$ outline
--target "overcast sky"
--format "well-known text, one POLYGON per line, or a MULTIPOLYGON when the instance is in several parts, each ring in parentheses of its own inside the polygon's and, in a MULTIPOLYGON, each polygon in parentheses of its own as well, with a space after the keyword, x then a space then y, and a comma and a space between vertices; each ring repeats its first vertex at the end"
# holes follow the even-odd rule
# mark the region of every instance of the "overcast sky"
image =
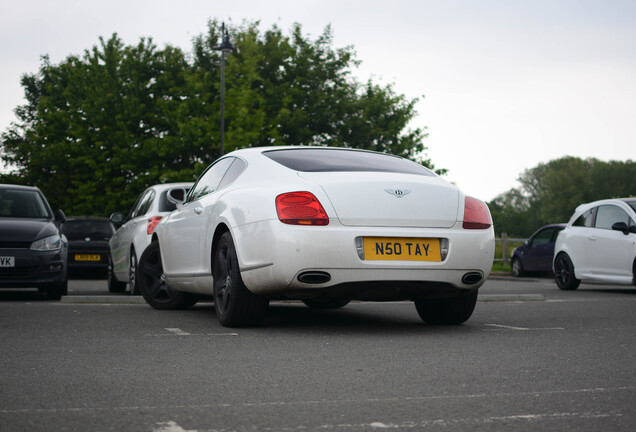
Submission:
POLYGON ((363 64, 353 72, 361 81, 370 78, 381 84, 393 83, 396 91, 410 98, 421 97, 412 127, 428 127, 429 137, 424 141, 435 166, 450 170, 447 178, 469 194, 487 201, 517 185, 516 179, 525 169, 568 155, 605 160, 636 160, 636 0, 461 0, 321 1, 113 0, 0 0, 0 131, 4 132, 15 119, 14 108, 25 103, 20 75, 38 71, 41 56, 47 54, 55 65, 71 54, 79 54, 97 44, 99 36, 108 37, 117 32, 126 44, 136 44, 140 37, 151 37, 159 47, 169 44, 190 52, 192 38, 205 32, 208 20, 215 18, 235 23, 260 20, 262 31, 276 24, 288 34, 293 22, 301 23, 304 33, 315 38, 331 23, 336 47, 353 46, 363 64))

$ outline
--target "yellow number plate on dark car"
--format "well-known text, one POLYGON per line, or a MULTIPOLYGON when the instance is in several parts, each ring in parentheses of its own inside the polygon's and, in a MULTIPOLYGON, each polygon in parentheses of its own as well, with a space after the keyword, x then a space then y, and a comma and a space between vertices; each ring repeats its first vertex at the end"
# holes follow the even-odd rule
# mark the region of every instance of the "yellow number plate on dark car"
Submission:
POLYGON ((76 254, 75 257, 75 261, 100 261, 101 258, 99 254, 76 254))
POLYGON ((430 261, 437 262, 441 261, 440 247, 440 243, 439 239, 420 238, 401 238, 379 237, 364 237, 363 242, 364 254, 365 260, 384 260, 407 261, 430 261))

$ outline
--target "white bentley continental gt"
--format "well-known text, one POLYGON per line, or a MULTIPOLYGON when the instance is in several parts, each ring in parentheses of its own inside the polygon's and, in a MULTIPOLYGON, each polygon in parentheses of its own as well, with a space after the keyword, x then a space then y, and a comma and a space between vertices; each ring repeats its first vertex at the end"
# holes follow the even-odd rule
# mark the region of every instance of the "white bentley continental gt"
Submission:
POLYGON ((423 321, 433 324, 461 324, 473 314, 479 288, 488 276, 492 265, 495 243, 491 217, 487 206, 482 201, 466 196, 456 187, 421 165, 406 159, 382 153, 333 147, 260 147, 234 151, 217 160, 203 172, 185 198, 171 197, 178 208, 160 221, 154 232, 151 244, 140 258, 137 279, 138 287, 148 303, 156 309, 178 309, 190 307, 200 298, 212 297, 220 324, 228 327, 258 325, 264 321, 270 300, 297 299, 314 308, 339 308, 352 300, 371 301, 412 300, 423 321))

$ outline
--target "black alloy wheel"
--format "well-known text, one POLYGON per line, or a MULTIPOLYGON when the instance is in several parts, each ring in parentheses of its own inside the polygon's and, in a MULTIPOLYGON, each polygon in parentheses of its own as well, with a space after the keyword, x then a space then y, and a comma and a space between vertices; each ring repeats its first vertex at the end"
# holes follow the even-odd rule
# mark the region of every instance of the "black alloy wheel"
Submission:
POLYGON ((512 273, 514 277, 520 277, 525 275, 525 271, 524 270, 521 262, 519 258, 513 258, 511 264, 512 273))
POLYGON ((575 278, 574 266, 570 258, 567 254, 562 252, 556 257, 554 265, 554 272, 555 281, 559 289, 564 290, 576 290, 580 284, 580 280, 575 278))
POLYGON ((269 301, 265 298, 250 292, 244 284, 241 278, 236 251, 230 232, 226 232, 219 239, 215 249, 213 265, 214 299, 217 318, 223 326, 231 327, 257 326, 263 323, 267 312, 269 301))
POLYGON ((126 283, 118 281, 114 273, 114 269, 111 255, 109 252, 108 256, 107 279, 108 291, 111 293, 121 293, 125 292, 126 288, 126 283))
POLYGON ((161 254, 159 242, 155 241, 148 246, 140 258, 136 273, 136 285, 147 303, 155 309, 166 310, 186 309, 192 307, 197 301, 197 297, 191 294, 173 290, 165 281, 161 259, 161 254))

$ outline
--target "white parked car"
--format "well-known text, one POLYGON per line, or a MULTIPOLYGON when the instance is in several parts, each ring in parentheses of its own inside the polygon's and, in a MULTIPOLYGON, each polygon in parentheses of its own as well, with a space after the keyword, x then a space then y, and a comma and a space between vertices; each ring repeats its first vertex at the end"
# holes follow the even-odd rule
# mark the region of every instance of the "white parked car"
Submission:
POLYGON ((171 191, 176 197, 184 197, 193 182, 160 184, 149 187, 143 192, 136 201, 126 217, 121 213, 115 213, 110 217, 110 221, 119 227, 108 243, 109 252, 108 261, 108 288, 110 292, 119 293, 125 292, 128 283, 130 294, 139 294, 135 276, 138 259, 150 243, 152 234, 156 226, 163 217, 176 208, 175 203, 170 201, 168 195, 171 191))
POLYGON ((143 296, 150 305, 161 310, 191 307, 200 296, 213 296, 218 319, 225 326, 258 325, 264 321, 269 299, 298 299, 310 307, 331 308, 343 306, 351 300, 385 301, 413 300, 420 317, 428 323, 457 324, 466 321, 472 314, 477 298, 478 289, 488 277, 492 265, 495 243, 491 217, 487 206, 477 199, 465 196, 460 190, 420 164, 388 154, 340 148, 316 147, 260 147, 235 151, 217 160, 201 175, 177 210, 162 219, 153 236, 153 242, 140 259, 137 282, 143 296))
POLYGON ((636 198, 603 200, 581 205, 576 210, 564 230, 559 233, 555 246, 553 267, 557 286, 563 290, 575 290, 582 280, 602 281, 607 283, 628 284, 636 283, 636 198))

